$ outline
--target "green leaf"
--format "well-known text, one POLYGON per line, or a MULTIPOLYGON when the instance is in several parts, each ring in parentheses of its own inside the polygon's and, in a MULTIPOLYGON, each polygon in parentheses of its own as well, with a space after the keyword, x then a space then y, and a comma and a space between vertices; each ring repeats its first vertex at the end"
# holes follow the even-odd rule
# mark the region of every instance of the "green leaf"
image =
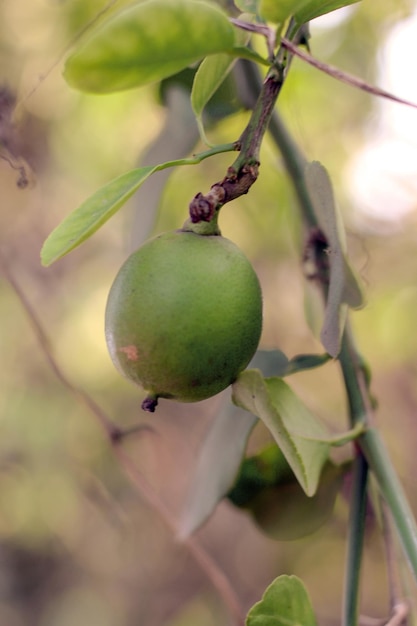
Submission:
POLYGON ((134 193, 149 176, 156 170, 157 166, 149 166, 130 171, 113 180, 91 196, 65 219, 54 229, 46 240, 41 251, 41 261, 44 266, 48 266, 75 248, 87 239, 101 227, 134 193))
POLYGON ((318 161, 307 164, 305 171, 305 178, 308 191, 311 198, 318 223, 327 240, 329 247, 328 251, 330 268, 330 275, 324 322, 321 332, 321 340, 328 353, 334 357, 338 356, 346 318, 348 305, 355 308, 363 306, 363 296, 362 291, 352 269, 350 267, 346 255, 346 242, 343 224, 335 203, 332 185, 326 169, 318 161))
POLYGON ((44 243, 41 252, 41 258, 43 266, 48 266, 81 244, 99 229, 135 192, 143 183, 159 166, 149 166, 130 171, 115 179, 100 189, 90 197, 55 228, 44 243))
POLYGON ((282 575, 275 579, 272 583, 266 590, 261 601, 255 604, 248 613, 246 620, 246 626, 317 626, 317 624, 308 594, 302 582, 298 577, 282 575))
POLYGON ((328 457, 329 445, 319 438, 327 439, 327 432, 283 380, 279 378, 270 378, 264 379, 258 370, 247 370, 242 372, 233 386, 233 401, 239 406, 259 417, 270 431, 303 489, 308 496, 312 496, 316 492, 322 467, 328 457), (302 436, 292 434, 291 429, 296 430, 302 436))
POLYGON ((200 132, 201 137, 207 144, 202 121, 202 114, 205 107, 232 69, 237 60, 228 54, 217 54, 204 59, 196 72, 191 93, 191 104, 196 117, 200 132))
POLYGON ((235 42, 235 31, 225 14, 216 6, 201 0, 148 0, 117 13, 88 34, 67 60, 65 65, 64 76, 69 84, 79 90, 94 93, 109 93, 133 88, 161 80, 178 72, 208 55, 231 50, 235 42))
POLYGON ((302 8, 305 3, 310 0, 260 0, 259 11, 260 15, 267 21, 279 24, 283 23, 292 15, 302 8))
POLYGON ((243 46, 250 39, 250 34, 242 30, 238 29, 236 33, 236 45, 233 55, 227 53, 212 55, 204 59, 200 65, 195 75, 191 93, 191 104, 196 117, 202 140, 208 143, 205 135, 202 118, 203 110, 229 74, 241 54, 244 54, 247 49, 243 46))
POLYGON ((298 24, 303 24, 315 18, 341 8, 358 2, 361 0, 310 0, 302 5, 295 13, 295 17, 298 24))
POLYGON ((96 192, 59 224, 49 236, 43 246, 41 253, 42 264, 47 266, 62 257, 82 243, 98 230, 107 220, 117 212, 145 181, 154 172, 181 165, 195 165, 212 155, 235 150, 234 144, 223 144, 189 158, 170 161, 154 166, 148 166, 132 170, 120 176, 107 184, 96 192))
POLYGON ((199 454, 197 465, 194 470, 187 500, 179 526, 179 536, 182 540, 193 533, 211 514, 219 502, 225 495, 233 483, 241 465, 249 435, 258 419, 254 416, 232 405, 228 397, 228 401, 212 423, 199 454))

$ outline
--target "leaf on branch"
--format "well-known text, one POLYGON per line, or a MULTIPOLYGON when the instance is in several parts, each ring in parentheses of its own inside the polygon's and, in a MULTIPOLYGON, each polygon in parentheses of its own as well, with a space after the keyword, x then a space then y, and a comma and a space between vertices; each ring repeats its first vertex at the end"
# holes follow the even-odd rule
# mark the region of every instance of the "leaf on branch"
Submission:
POLYGON ((261 419, 269 430, 280 448, 298 481, 307 495, 312 496, 316 492, 322 468, 328 457, 329 447, 325 440, 328 436, 326 429, 322 426, 283 380, 279 378, 270 378, 264 379, 258 370, 247 370, 242 372, 232 387, 234 403, 252 413, 261 419), (291 434, 293 429, 303 436, 291 434))
POLYGON ((213 512, 217 505, 224 497, 232 485, 243 459, 249 435, 257 421, 256 417, 232 405, 230 401, 225 404, 213 423, 204 441, 190 487, 189 493, 179 526, 178 538, 183 539, 192 534, 213 512))
POLYGON ((302 8, 307 3, 311 0, 260 0, 259 9, 259 14, 266 20, 278 24, 282 24, 292 15, 293 15, 302 8))
POLYGON ((294 16, 298 24, 301 25, 311 20, 343 7, 359 2, 361 0, 309 0, 303 3, 303 5, 296 10, 294 16))
POLYGON ((243 45, 250 39, 250 34, 241 30, 236 30, 236 42, 237 46, 233 55, 225 53, 212 55, 205 58, 200 65, 195 75, 191 92, 191 103, 197 122, 202 140, 209 145, 205 135, 202 118, 204 109, 210 100, 222 84, 233 68, 243 50, 246 50, 243 45))
POLYGON ((84 202, 67 217, 61 223, 49 236, 45 242, 41 252, 42 265, 47 266, 62 257, 82 243, 98 230, 105 222, 117 212, 147 179, 151 174, 168 168, 185 165, 195 165, 212 155, 235 150, 235 144, 222 144, 214 147, 206 151, 187 158, 170 161, 153 166, 148 166, 132 170, 116 178, 97 191, 84 202))
POLYGON ((94 93, 109 93, 133 88, 159 81, 180 71, 208 55, 231 50, 235 44, 235 30, 224 13, 217 7, 202 0, 148 0, 120 11, 109 18, 81 40, 74 52, 68 57, 63 75, 69 84, 79 90, 94 93))
POLYGON ((266 590, 261 601, 255 604, 250 610, 246 619, 246 626, 317 626, 317 624, 309 597, 304 585, 298 577, 283 575, 275 579, 266 590))
POLYGON ((321 332, 321 340, 325 348, 330 355, 335 357, 339 354, 341 339, 344 329, 348 306, 355 308, 363 307, 363 294, 358 281, 347 259, 345 234, 343 224, 335 203, 332 185, 326 169, 318 161, 307 164, 305 171, 305 178, 307 187, 314 209, 315 215, 321 230, 325 236, 329 246, 328 251, 330 270, 329 283, 324 322, 321 332))
POLYGON ((151 174, 158 169, 158 166, 149 166, 130 171, 113 180, 92 195, 67 217, 54 229, 46 240, 41 251, 41 261, 44 266, 48 266, 64 256, 82 243, 93 234, 120 209, 151 174))

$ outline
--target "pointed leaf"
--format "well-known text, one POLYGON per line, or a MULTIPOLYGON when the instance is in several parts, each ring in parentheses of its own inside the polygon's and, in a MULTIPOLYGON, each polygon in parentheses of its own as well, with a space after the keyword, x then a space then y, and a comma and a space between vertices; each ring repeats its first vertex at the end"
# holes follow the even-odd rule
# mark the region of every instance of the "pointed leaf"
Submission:
POLYGON ((80 90, 93 93, 107 93, 134 88, 163 79, 178 72, 208 55, 227 51, 234 47, 235 32, 226 15, 216 6, 201 0, 148 0, 120 11, 101 24, 84 38, 67 60, 64 72, 64 77, 70 85, 80 90))
POLYGON ((279 378, 264 379, 258 370, 245 370, 238 378, 232 387, 233 393, 233 401, 239 406, 251 412, 262 420, 270 431, 306 494, 311 496, 316 492, 322 467, 328 457, 329 445, 319 439, 320 437, 327 438, 327 432, 283 380, 279 378), (302 437, 291 433, 292 426, 296 428, 297 432, 302 433, 302 437))
POLYGON ((93 194, 55 228, 46 240, 41 251, 41 258, 43 266, 48 266, 78 246, 99 229, 134 193, 140 186, 158 167, 150 166, 130 171, 113 180, 93 194))
POLYGON ((332 185, 326 169, 318 161, 307 164, 305 171, 305 179, 319 225, 326 238, 329 245, 328 251, 330 268, 330 276, 324 321, 321 333, 321 340, 328 353, 334 357, 338 356, 347 313, 347 305, 361 306, 363 300, 361 290, 350 269, 346 257, 346 242, 343 224, 335 203, 332 185))
POLYGON ((303 24, 315 18, 341 8, 358 2, 361 0, 310 0, 302 5, 295 13, 295 17, 298 24, 303 24))
POLYGON ((266 590, 261 601, 255 604, 248 613, 246 620, 246 626, 317 626, 317 624, 308 594, 301 580, 295 576, 290 576, 282 575, 275 579, 272 583, 266 590))
POLYGON ((249 435, 257 421, 256 417, 238 408, 227 402, 223 409, 213 422, 200 452, 198 464, 195 470, 186 504, 179 527, 179 538, 184 539, 195 531, 211 514, 230 488, 236 477, 244 455, 249 435))

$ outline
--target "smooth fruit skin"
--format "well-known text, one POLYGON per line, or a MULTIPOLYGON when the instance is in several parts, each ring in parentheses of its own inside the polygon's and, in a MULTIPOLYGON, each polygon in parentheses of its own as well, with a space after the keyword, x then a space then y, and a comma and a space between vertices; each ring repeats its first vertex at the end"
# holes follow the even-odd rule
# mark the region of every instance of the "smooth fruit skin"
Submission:
POLYGON ((257 348, 262 328, 262 296, 258 279, 250 263, 236 245, 221 236, 205 236, 179 230, 162 234, 148 241, 129 257, 120 270, 110 290, 106 310, 105 327, 106 339, 110 355, 117 369, 129 379, 143 387, 150 394, 142 407, 153 412, 159 396, 183 402, 199 401, 215 395, 231 384, 248 364, 257 348))

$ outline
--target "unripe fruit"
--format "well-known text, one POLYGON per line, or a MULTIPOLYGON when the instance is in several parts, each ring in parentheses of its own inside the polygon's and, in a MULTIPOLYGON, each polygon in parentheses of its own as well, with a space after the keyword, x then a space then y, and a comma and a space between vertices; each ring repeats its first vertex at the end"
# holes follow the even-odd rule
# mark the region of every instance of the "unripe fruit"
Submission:
POLYGON ((205 235, 180 230, 160 235, 148 241, 129 257, 118 273, 109 293, 106 311, 105 329, 108 348, 116 368, 129 379, 143 387, 149 394, 141 407, 151 411, 155 409, 158 397, 169 398, 183 402, 199 401, 215 395, 231 384, 250 361, 258 346, 262 324, 262 297, 258 279, 250 263, 236 245, 219 235, 205 235))

